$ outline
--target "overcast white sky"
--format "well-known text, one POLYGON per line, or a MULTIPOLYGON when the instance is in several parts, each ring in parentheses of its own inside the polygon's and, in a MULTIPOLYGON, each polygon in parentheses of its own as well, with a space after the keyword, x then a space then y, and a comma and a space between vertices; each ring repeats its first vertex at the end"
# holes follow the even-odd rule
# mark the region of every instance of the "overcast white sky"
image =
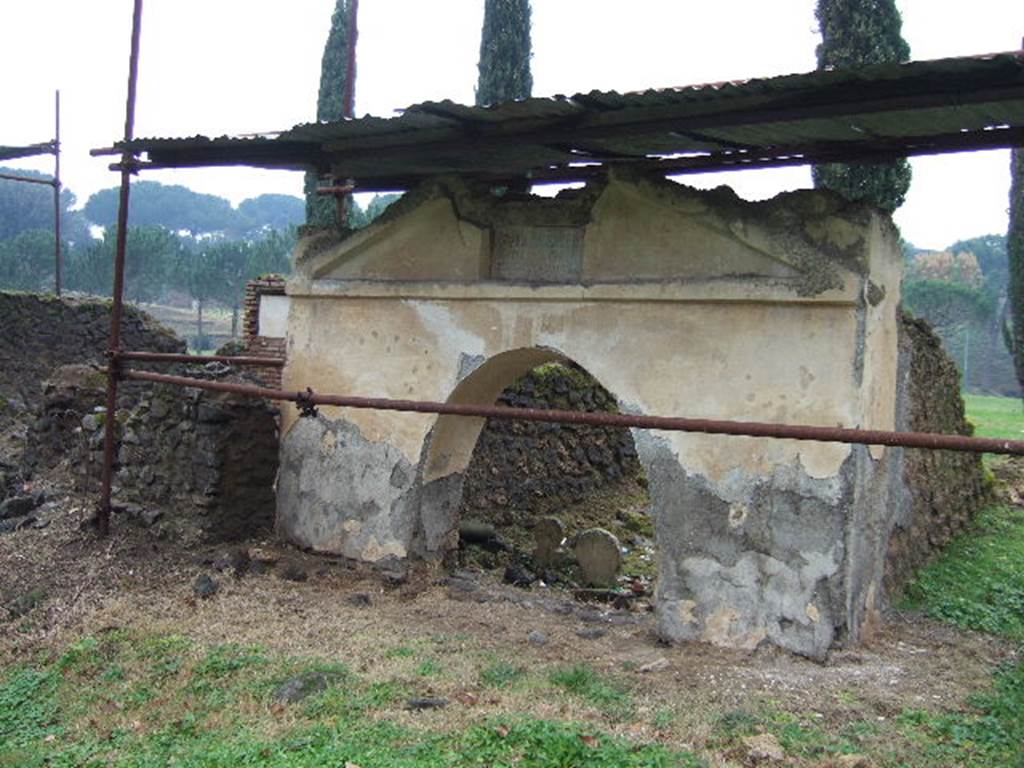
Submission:
MULTIPOLYGON (((321 55, 335 0, 145 0, 136 124, 136 136, 222 135, 277 130, 314 119, 321 55)), ((534 96, 594 90, 633 90, 813 70, 817 37, 813 0, 630 0, 533 0, 534 96)), ((132 0, 0 0, 0 73, 0 145, 49 140, 53 133, 53 90, 62 89, 63 181, 83 202, 92 192, 118 183, 105 158, 90 158, 88 149, 109 145, 122 135, 132 0)), ((419 101, 447 98, 472 102, 484 0, 360 0, 357 114, 385 115, 419 101)), ((957 239, 1006 230, 1008 153, 999 151, 914 159, 914 181, 906 205, 895 215, 906 239, 922 247, 943 247, 957 239)), ((1024 34, 1024 5, 1017 0, 897 0, 915 60, 1015 49, 1024 34)), ((225 196, 235 202, 265 192, 301 193, 301 174, 240 169, 151 172, 144 177, 225 196)), ((745 198, 765 198, 782 190, 811 186, 807 168, 691 176, 687 182, 702 186, 731 185, 745 198)), ((53 160, 42 158, 10 164, 50 172, 53 160)))

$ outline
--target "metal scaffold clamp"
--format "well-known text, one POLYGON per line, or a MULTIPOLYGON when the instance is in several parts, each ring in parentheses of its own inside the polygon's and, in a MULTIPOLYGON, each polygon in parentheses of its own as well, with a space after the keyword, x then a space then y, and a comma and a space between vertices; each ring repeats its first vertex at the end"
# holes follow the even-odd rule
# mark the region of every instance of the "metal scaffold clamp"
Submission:
POLYGON ((320 414, 313 400, 315 393, 311 388, 307 387, 305 391, 301 391, 297 392, 295 401, 298 408, 300 417, 316 417, 320 414))
POLYGON ((117 380, 122 380, 124 377, 123 373, 122 357, 119 349, 109 349, 106 353, 108 364, 108 375, 112 375, 117 380))
POLYGON ((137 175, 139 171, 145 165, 135 154, 125 153, 119 162, 113 163, 108 166, 109 170, 117 172, 127 172, 133 175, 137 175))

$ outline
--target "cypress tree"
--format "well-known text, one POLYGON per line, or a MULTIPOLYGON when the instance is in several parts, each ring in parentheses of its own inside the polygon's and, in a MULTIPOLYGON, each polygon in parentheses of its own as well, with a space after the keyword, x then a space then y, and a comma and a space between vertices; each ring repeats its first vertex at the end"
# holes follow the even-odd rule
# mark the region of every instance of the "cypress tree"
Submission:
POLYGON ((1013 360, 1017 379, 1024 389, 1024 150, 1015 149, 1011 153, 1011 183, 1009 199, 1009 223, 1007 239, 1007 252, 1009 265, 1008 302, 1007 310, 1011 321, 1004 326, 1004 338, 1013 360))
MULTIPOLYGON (((351 0, 336 0, 336 5, 332 15, 330 31, 323 52, 316 117, 317 121, 332 121, 339 120, 346 116, 345 92, 348 70, 349 18, 351 0)), ((345 224, 337 221, 337 203, 334 198, 316 195, 317 173, 309 172, 305 176, 306 216, 307 225, 332 226, 345 224)))
POLYGON ((476 94, 476 105, 485 105, 507 100, 528 98, 532 92, 530 21, 530 0, 486 0, 480 50, 478 84, 476 94))
MULTIPOLYGON (((909 61, 910 48, 901 36, 901 17, 893 0, 818 0, 816 14, 823 42, 816 48, 818 67, 849 68, 881 63, 909 61)), ((814 166, 813 173, 815 186, 831 189, 852 200, 866 202, 891 214, 903 203, 911 180, 911 167, 905 158, 891 163, 873 164, 833 164, 814 166)))

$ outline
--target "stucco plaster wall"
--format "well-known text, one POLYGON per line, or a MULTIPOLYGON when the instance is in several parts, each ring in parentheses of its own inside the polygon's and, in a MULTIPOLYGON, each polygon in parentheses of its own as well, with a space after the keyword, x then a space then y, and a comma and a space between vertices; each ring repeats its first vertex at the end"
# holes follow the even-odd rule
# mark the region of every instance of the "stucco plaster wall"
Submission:
MULTIPOLYGON (((896 405, 896 321, 901 261, 894 230, 886 219, 823 193, 799 193, 760 204, 744 203, 721 189, 708 193, 634 179, 618 179, 553 202, 500 201, 444 183, 411 195, 389 218, 348 240, 309 239, 297 251, 297 274, 289 283, 290 310, 284 387, 373 396, 490 404, 517 377, 543 362, 567 358, 579 363, 613 393, 626 412, 892 429, 896 405), (538 249, 559 253, 533 282, 538 249)), ((659 555, 657 606, 661 631, 669 639, 697 639, 752 649, 765 640, 816 657, 837 641, 857 638, 878 588, 895 452, 834 444, 638 431, 633 435, 650 480, 659 555)), ((289 405, 283 413, 282 467, 278 487, 278 530, 301 545, 363 559, 438 555, 452 545, 462 479, 483 419, 323 407, 317 419, 299 419, 289 405)))

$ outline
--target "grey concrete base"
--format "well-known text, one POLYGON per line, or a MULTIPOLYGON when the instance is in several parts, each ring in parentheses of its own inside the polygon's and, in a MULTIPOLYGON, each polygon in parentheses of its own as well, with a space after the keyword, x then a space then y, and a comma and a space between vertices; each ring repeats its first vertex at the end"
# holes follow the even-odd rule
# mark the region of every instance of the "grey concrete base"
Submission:
POLYGON ((668 641, 699 640, 725 646, 753 649, 764 641, 811 658, 822 659, 833 645, 857 638, 868 611, 872 609, 884 564, 883 542, 893 493, 900 490, 889 465, 896 462, 895 451, 889 461, 875 462, 860 446, 851 453, 838 477, 817 480, 807 476, 800 467, 779 467, 771 478, 734 476, 727 487, 714 489, 702 478, 688 475, 664 442, 643 433, 636 433, 639 452, 648 472, 659 554, 656 609, 660 634, 668 641))
MULTIPOLYGON (((666 442, 645 432, 636 432, 637 449, 648 474, 659 560, 656 600, 659 632, 668 641, 695 640, 752 650, 765 641, 811 658, 822 658, 834 644, 857 638, 882 573, 891 497, 900 484, 893 482, 888 462, 874 462, 864 448, 853 451, 837 477, 813 480, 798 466, 779 467, 771 477, 734 475, 726 486, 716 488, 699 476, 687 474, 666 442)), ((456 472, 422 485, 419 472, 390 444, 369 442, 355 426, 321 417, 301 419, 283 441, 278 486, 278 534, 303 546, 371 562, 387 557, 439 557, 454 548, 463 475, 456 472)))
POLYGON ((300 419, 282 441, 277 491, 277 531, 279 535, 301 546, 367 561, 408 556, 416 521, 412 500, 415 470, 398 450, 388 444, 369 442, 353 425, 328 420, 322 416, 300 419))

